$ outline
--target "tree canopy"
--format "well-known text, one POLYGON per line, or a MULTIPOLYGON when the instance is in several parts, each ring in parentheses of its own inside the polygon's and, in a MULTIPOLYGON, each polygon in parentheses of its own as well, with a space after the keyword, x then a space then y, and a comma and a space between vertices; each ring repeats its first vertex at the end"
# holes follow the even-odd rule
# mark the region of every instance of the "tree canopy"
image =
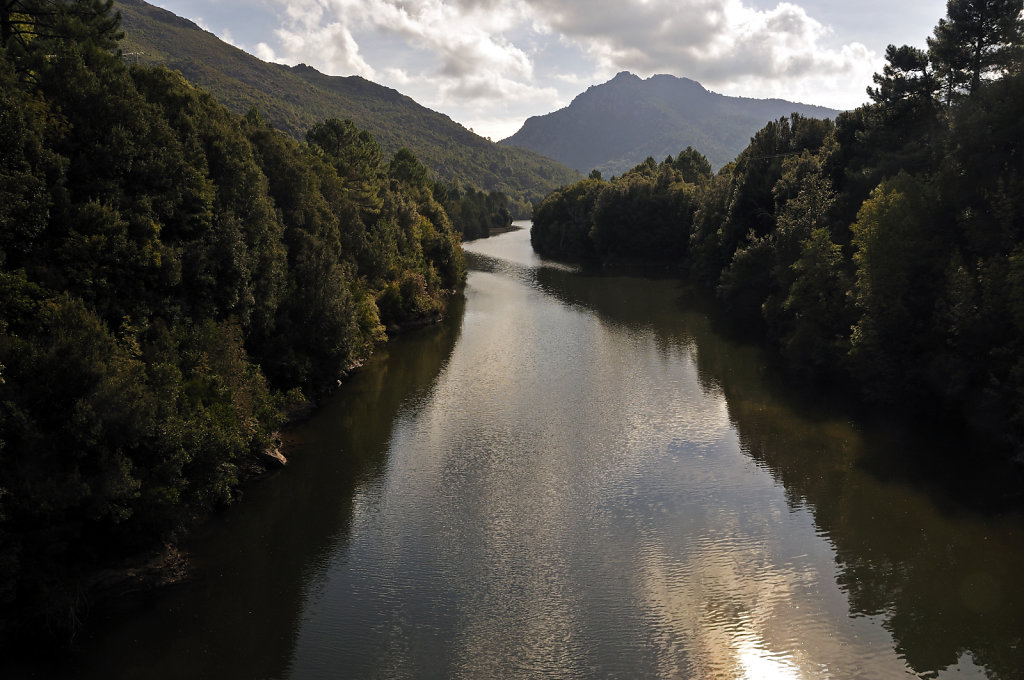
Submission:
POLYGON ((349 121, 327 120, 312 128, 303 144, 272 128, 255 109, 242 118, 173 71, 126 64, 118 52, 118 17, 100 0, 3 0, 0 22, 0 448, 0 631, 13 621, 63 631, 71 629, 97 568, 177 536, 198 518, 234 499, 239 479, 254 469, 290 405, 325 394, 393 331, 437 319, 465 275, 459 235, 435 193, 444 193, 409 150, 387 158, 372 137, 349 121))

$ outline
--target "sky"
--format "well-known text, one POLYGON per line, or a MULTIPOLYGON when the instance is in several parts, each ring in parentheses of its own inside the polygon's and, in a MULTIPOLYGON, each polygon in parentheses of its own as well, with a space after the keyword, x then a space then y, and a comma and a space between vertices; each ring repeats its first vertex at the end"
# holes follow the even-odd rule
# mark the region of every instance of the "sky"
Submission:
POLYGON ((397 90, 496 142, 515 133, 528 117, 558 111, 588 87, 606 82, 622 70, 644 77, 664 73, 696 80, 712 91, 735 96, 782 99, 843 109, 853 108, 865 102, 872 75, 882 69, 887 44, 922 46, 947 7, 944 0, 605 0, 150 0, 262 59, 292 65, 304 62, 329 75, 358 75, 397 90))

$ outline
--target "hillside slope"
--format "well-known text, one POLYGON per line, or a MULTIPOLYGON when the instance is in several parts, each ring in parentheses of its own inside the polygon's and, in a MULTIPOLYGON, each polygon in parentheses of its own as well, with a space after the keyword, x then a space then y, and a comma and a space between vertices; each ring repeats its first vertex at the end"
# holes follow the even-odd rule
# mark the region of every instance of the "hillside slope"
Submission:
POLYGON ((352 119, 358 126, 371 132, 389 155, 405 146, 444 180, 457 180, 482 189, 505 192, 521 207, 538 200, 554 188, 578 179, 576 173, 559 163, 529 150, 500 146, 476 134, 442 114, 425 108, 401 93, 356 76, 345 77, 327 76, 304 64, 293 67, 265 62, 228 44, 188 20, 140 0, 117 0, 115 6, 122 13, 125 58, 148 64, 161 64, 182 72, 190 82, 210 91, 216 98, 235 112, 244 113, 255 106, 273 126, 301 140, 310 126, 328 118, 352 119))
POLYGON ((793 103, 778 99, 764 100, 726 96, 709 91, 693 80, 666 75, 655 75, 645 80, 626 71, 604 84, 590 87, 565 108, 543 116, 530 117, 516 134, 498 143, 508 146, 529 149, 553 158, 584 173, 596 168, 606 175, 621 174, 650 156, 659 161, 691 145, 704 154, 716 169, 734 159, 748 144, 752 135, 769 121, 795 112, 808 117, 833 118, 839 111, 822 107, 793 103))

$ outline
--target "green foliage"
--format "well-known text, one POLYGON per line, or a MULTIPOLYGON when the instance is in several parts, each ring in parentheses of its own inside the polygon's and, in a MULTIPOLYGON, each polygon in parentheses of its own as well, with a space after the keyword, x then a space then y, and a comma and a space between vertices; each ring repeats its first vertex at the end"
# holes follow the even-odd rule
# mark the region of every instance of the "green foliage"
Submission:
POLYGON ((584 260, 593 258, 596 254, 593 241, 590 235, 593 225, 593 212, 597 201, 606 184, 597 179, 587 179, 554 192, 544 199, 534 211, 531 232, 531 244, 538 253, 545 256, 584 260))
POLYGON ((241 473, 268 444, 281 419, 281 404, 298 394, 319 395, 386 337, 385 328, 436 319, 465 272, 458 238, 419 160, 405 150, 388 166, 374 138, 347 122, 329 120, 309 131, 310 144, 300 144, 252 114, 242 119, 168 69, 128 66, 112 52, 116 16, 100 15, 102 4, 62 3, 75 30, 39 35, 17 49, 0 50, 0 407, 0 626, 9 620, 41 622, 61 631, 73 626, 93 573, 103 565, 172 537, 232 499, 241 473), (33 59, 44 39, 49 59, 33 59), (397 295, 394 308, 377 306, 397 295))
POLYGON ((310 128, 306 135, 306 141, 312 146, 319 149, 334 168, 346 191, 346 198, 359 209, 362 217, 372 219, 380 210, 382 200, 378 190, 380 183, 384 155, 379 145, 367 131, 358 129, 351 120, 340 121, 336 119, 329 119, 310 128))
POLYGON ((621 177, 606 183, 594 176, 549 195, 534 211, 531 241, 538 252, 547 256, 581 260, 595 259, 605 264, 651 260, 666 263, 678 262, 684 257, 690 242, 692 226, 701 186, 711 180, 710 163, 702 156, 689 147, 675 159, 670 156, 660 164, 650 157, 621 177))
POLYGON ((388 166, 388 176, 392 179, 409 185, 413 187, 423 187, 427 182, 429 173, 426 167, 422 165, 409 149, 403 147, 395 155, 388 166))
POLYGON ((724 247, 725 226, 728 213, 735 164, 730 163, 719 171, 717 175, 703 187, 699 203, 694 216, 688 262, 689 275, 697 283, 709 289, 717 285, 722 271, 727 265, 733 254, 724 247))
POLYGON ((45 147, 44 138, 51 126, 45 114, 45 102, 15 86, 17 79, 10 61, 0 59, 0 222, 7 227, 0 232, 0 252, 5 255, 9 264, 21 265, 24 258, 44 232, 53 199, 48 190, 49 176, 59 172, 60 159, 45 147))
POLYGON ((462 188, 452 185, 434 184, 434 195, 444 208, 463 240, 488 237, 493 229, 509 229, 512 224, 511 206, 507 196, 499 192, 480 192, 470 187, 462 188))
POLYGON ((610 183, 603 189, 594 209, 592 230, 590 234, 597 256, 607 263, 616 260, 652 260, 679 261, 685 254, 689 239, 693 214, 696 207, 696 188, 682 179, 682 174, 669 162, 653 169, 645 163, 641 172, 632 172, 610 183))
POLYGON ((847 353, 849 344, 847 336, 852 322, 852 314, 846 302, 847 292, 850 287, 841 247, 833 242, 827 228, 816 227, 801 243, 800 256, 790 267, 792 280, 782 304, 782 312, 789 316, 786 325, 778 331, 783 355, 789 364, 807 379, 814 379, 835 370, 837 362, 847 353))
POLYGON ((867 373, 865 383, 884 387, 877 396, 899 400, 907 397, 915 377, 907 370, 932 341, 928 336, 928 318, 935 304, 934 282, 940 277, 945 264, 943 253, 948 241, 934 231, 936 216, 932 211, 935 201, 930 188, 918 179, 902 174, 878 186, 861 208, 856 222, 851 226, 857 268, 856 303, 860 315, 851 337, 852 357, 859 370, 867 373))
POLYGON ((0 47, 8 52, 15 68, 24 78, 31 79, 33 70, 37 69, 50 58, 55 48, 72 41, 81 46, 88 46, 102 52, 109 52, 117 49, 117 41, 123 36, 120 32, 120 15, 112 12, 113 0, 3 0, 0 4, 0 47))
POLYGON ((930 69, 930 62, 928 53, 918 48, 904 45, 900 47, 889 45, 886 51, 886 65, 881 74, 875 74, 873 79, 878 87, 867 89, 868 93, 876 103, 896 106, 901 105, 909 107, 929 105, 937 85, 930 69))
POLYGON ((1024 2, 1020 0, 950 0, 947 4, 947 19, 941 19, 927 42, 940 77, 944 82, 948 100, 962 93, 972 94, 978 91, 984 78, 1005 74, 1013 64, 1019 65, 1024 47, 1024 2))
POLYGON ((692 147, 687 147, 670 163, 681 175, 683 181, 693 184, 698 184, 711 179, 713 173, 710 161, 702 154, 692 147))

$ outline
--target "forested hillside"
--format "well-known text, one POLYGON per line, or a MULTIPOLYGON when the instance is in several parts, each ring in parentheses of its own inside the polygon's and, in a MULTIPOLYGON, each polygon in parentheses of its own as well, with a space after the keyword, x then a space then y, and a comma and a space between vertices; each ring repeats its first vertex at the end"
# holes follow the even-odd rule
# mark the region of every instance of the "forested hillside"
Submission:
POLYGON ((520 130, 500 144, 529 149, 544 154, 584 173, 596 169, 607 177, 625 172, 648 157, 662 158, 689 146, 699 149, 717 169, 732 160, 745 146, 751 135, 769 121, 795 112, 808 117, 831 118, 840 112, 832 109, 775 99, 766 100, 727 96, 708 91, 697 81, 662 74, 643 79, 629 72, 622 72, 606 83, 590 87, 565 108, 549 114, 529 118, 520 130))
POLYGON ((119 22, 104 0, 13 0, 0 6, 0 400, 0 633, 11 620, 28 629, 40 621, 58 631, 72 631, 99 568, 173 538, 195 519, 232 500, 240 476, 267 447, 286 407, 329 389, 394 329, 437 319, 464 274, 459 237, 443 205, 468 213, 487 198, 474 195, 465 201, 428 179, 427 169, 406 149, 388 156, 368 132, 337 118, 316 123, 300 143, 272 127, 255 111, 242 118, 166 67, 128 66, 118 52, 119 22))
POLYGON ((330 118, 349 119, 372 134, 387 155, 408 147, 441 181, 455 184, 458 188, 502 192, 509 197, 513 211, 520 216, 528 216, 531 205, 556 187, 579 178, 577 173, 557 162, 530 150, 500 146, 474 133, 444 115, 424 107, 396 91, 355 76, 343 77, 327 76, 304 64, 292 67, 264 62, 226 43, 187 20, 140 0, 118 0, 114 8, 122 12, 124 36, 123 49, 130 60, 145 64, 160 64, 182 72, 190 82, 207 90, 231 110, 242 115, 255 106, 272 125, 300 140, 312 124, 330 118))
POLYGON ((794 115, 771 122, 757 133, 737 159, 712 176, 709 162, 691 148, 660 163, 652 158, 610 183, 595 176, 551 194, 535 212, 532 239, 536 250, 547 255, 611 263, 650 261, 679 268, 691 282, 715 291, 721 305, 744 329, 767 338, 794 373, 809 381, 854 385, 870 401, 886 408, 962 422, 993 437, 1014 455, 1024 453, 1024 87, 1021 0, 949 0, 947 13, 928 40, 928 50, 889 46, 886 67, 869 90, 872 103, 828 121, 794 115))

